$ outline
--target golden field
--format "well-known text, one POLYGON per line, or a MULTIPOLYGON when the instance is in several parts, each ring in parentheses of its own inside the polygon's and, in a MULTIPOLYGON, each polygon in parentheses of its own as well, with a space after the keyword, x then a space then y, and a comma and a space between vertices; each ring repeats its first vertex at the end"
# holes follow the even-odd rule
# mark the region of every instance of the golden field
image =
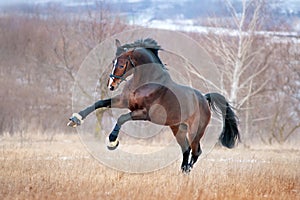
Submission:
POLYGON ((55 136, 23 137, 0 136, 0 199, 123 199, 233 199, 300 199, 300 151, 281 148, 248 149, 240 147, 230 150, 216 147, 206 156, 198 161, 190 174, 182 174, 180 170, 181 159, 159 171, 141 174, 132 174, 113 170, 101 164, 90 155, 81 143, 78 135, 53 135, 55 136))

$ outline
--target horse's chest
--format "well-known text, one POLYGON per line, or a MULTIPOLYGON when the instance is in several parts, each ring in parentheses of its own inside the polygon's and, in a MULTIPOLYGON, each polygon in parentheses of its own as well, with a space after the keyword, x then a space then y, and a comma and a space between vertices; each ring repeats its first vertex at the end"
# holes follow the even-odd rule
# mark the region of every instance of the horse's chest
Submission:
POLYGON ((156 88, 152 88, 148 86, 149 87, 144 87, 140 88, 133 92, 129 94, 129 109, 132 110, 147 108, 151 106, 151 104, 153 104, 158 97, 156 96, 158 96, 156 88))
POLYGON ((136 95, 137 94, 132 93, 131 95, 130 93, 129 104, 129 109, 131 110, 135 110, 143 108, 143 98, 136 95))

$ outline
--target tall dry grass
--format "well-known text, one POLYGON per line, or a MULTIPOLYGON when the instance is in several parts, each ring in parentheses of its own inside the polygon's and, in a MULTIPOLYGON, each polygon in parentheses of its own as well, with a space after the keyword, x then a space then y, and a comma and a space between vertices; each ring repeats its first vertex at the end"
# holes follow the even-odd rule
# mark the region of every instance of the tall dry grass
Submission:
POLYGON ((189 175, 182 174, 179 169, 180 160, 163 169, 154 172, 142 174, 131 174, 113 170, 104 166, 90 156, 84 148, 77 136, 71 135, 56 135, 50 138, 42 136, 34 138, 1 137, 0 144, 0 199, 123 199, 225 199, 300 199, 300 174, 299 168, 300 152, 296 150, 268 150, 264 149, 254 150, 239 148, 231 150, 216 148, 207 156, 199 161, 189 175))

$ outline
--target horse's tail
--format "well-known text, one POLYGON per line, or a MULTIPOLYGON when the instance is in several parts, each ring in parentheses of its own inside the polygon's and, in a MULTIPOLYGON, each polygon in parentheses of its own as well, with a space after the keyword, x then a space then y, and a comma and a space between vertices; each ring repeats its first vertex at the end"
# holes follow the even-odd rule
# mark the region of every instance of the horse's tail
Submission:
POLYGON ((212 110, 216 113, 218 113, 222 114, 223 120, 223 130, 219 138, 220 141, 222 145, 229 148, 233 148, 237 140, 241 141, 240 140, 240 136, 237 125, 237 117, 234 112, 231 105, 226 101, 225 97, 218 93, 209 93, 205 95, 205 96, 212 110))

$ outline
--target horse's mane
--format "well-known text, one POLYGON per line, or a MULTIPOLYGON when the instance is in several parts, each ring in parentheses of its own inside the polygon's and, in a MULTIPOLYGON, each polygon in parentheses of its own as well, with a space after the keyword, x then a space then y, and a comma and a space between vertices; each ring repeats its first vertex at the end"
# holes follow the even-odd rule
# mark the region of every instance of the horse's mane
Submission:
POLYGON ((161 63, 159 56, 158 55, 158 51, 163 49, 160 47, 162 46, 158 45, 158 44, 154 39, 150 38, 145 38, 147 39, 140 39, 135 41, 135 42, 127 44, 125 44, 117 48, 116 55, 117 56, 121 55, 124 52, 128 51, 128 50, 140 47, 143 48, 150 50, 158 59, 161 63))

